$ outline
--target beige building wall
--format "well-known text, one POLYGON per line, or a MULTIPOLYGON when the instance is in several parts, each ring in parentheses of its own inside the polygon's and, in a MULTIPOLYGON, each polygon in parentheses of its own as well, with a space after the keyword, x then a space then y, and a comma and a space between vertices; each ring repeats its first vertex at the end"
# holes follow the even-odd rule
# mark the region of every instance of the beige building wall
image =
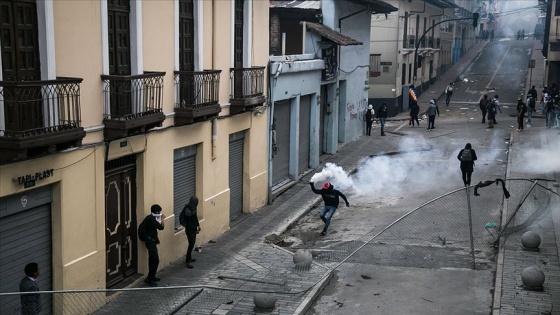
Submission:
MULTIPOLYGON (((0 198, 23 192, 24 188, 12 182, 13 178, 32 171, 54 168, 54 177, 38 182, 37 186, 52 185, 54 198, 52 203, 53 259, 53 290, 106 288, 105 201, 105 161, 130 154, 133 149, 137 154, 137 206, 136 213, 139 224, 153 203, 161 204, 167 217, 165 230, 160 232, 160 270, 185 254, 187 243, 183 230, 174 230, 173 203, 173 150, 190 145, 197 145, 197 194, 201 201, 199 207, 202 231, 198 239, 199 245, 219 236, 229 229, 229 134, 245 131, 243 188, 244 194, 244 212, 252 212, 267 204, 268 183, 267 142, 267 110, 228 116, 230 89, 229 71, 232 66, 232 6, 230 1, 199 1, 203 14, 203 69, 221 69, 219 101, 223 108, 217 123, 217 135, 214 149, 212 145, 212 121, 206 121, 186 126, 174 127, 173 122, 175 91, 174 87, 175 29, 175 1, 142 0, 142 61, 144 71, 165 71, 163 109, 167 117, 162 127, 141 135, 127 138, 129 146, 118 149, 119 140, 103 143, 103 84, 100 76, 103 71, 103 58, 101 0, 79 1, 53 1, 55 75, 84 78, 80 90, 82 125, 88 132, 81 148, 21 162, 0 166, 0 198)), ((268 1, 248 1, 252 7, 251 39, 253 46, 245 49, 251 60, 251 66, 266 66, 268 59, 268 1)), ((138 242, 138 272, 147 274, 147 252, 142 242, 138 242)))
POLYGON ((37 182, 35 188, 51 184, 53 188, 52 218, 53 264, 53 289, 105 288, 105 268, 98 268, 105 265, 105 248, 104 213, 103 185, 98 182, 98 171, 103 168, 104 146, 97 146, 21 162, 0 166, 0 193, 2 197, 24 192, 26 189, 11 180, 19 176, 49 169, 54 169, 54 176, 37 182))

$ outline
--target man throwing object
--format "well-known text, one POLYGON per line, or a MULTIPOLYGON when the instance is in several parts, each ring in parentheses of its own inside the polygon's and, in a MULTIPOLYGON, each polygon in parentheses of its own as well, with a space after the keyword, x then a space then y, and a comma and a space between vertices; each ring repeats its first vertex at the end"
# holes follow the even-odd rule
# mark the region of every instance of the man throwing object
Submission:
POLYGON ((313 182, 310 183, 312 190, 315 194, 320 194, 324 202, 324 207, 320 214, 320 218, 324 223, 324 227, 320 235, 326 235, 331 220, 339 204, 339 196, 345 201, 347 207, 351 206, 350 205, 345 195, 339 191, 334 189, 334 186, 328 182, 326 182, 321 190, 316 189, 313 182))

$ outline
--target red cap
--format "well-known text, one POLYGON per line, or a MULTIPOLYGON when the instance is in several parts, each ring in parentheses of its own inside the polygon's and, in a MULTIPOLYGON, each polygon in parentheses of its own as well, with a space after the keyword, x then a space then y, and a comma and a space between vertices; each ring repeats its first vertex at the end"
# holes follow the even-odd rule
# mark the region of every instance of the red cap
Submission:
POLYGON ((325 182, 323 188, 324 189, 328 189, 330 187, 330 183, 329 182, 325 182))

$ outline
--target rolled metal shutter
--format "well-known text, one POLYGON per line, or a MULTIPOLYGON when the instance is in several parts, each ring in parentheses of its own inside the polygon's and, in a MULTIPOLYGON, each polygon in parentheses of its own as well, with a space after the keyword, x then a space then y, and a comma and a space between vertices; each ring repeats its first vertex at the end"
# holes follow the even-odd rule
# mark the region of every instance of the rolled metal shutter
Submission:
POLYGON ((229 135, 229 177, 230 199, 230 222, 235 220, 243 211, 243 163, 244 157, 243 153, 244 149, 244 131, 229 135))
POLYGON ((276 102, 274 109, 274 120, 276 136, 276 149, 277 149, 273 158, 272 182, 273 186, 281 184, 289 180, 289 168, 290 146, 290 101, 285 101, 283 102, 276 102))
MULTIPOLYGON (((38 284, 41 291, 52 291, 52 247, 51 224, 51 204, 52 199, 50 187, 43 187, 23 194, 0 199, 0 292, 19 292, 19 283, 25 275, 24 271, 25 265, 31 262, 35 262, 39 264, 40 275, 38 279, 38 284)), ((0 297, 0 314, 20 314, 21 305, 19 296, 0 297)), ((42 314, 52 314, 52 301, 50 295, 41 295, 42 314)))
POLYGON ((179 220, 179 215, 180 213, 191 197, 196 195, 196 146, 190 146, 174 150, 173 181, 173 195, 174 197, 173 206, 175 230, 181 227, 179 220))
POLYGON ((310 116, 311 96, 307 95, 300 98, 299 127, 299 159, 298 164, 299 176, 303 173, 309 168, 310 142, 310 116))

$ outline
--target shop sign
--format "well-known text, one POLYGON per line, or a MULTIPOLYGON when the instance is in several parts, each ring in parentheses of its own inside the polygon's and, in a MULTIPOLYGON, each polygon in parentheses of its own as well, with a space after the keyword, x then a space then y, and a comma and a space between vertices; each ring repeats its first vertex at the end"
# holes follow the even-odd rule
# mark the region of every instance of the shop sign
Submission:
POLYGON ((17 183, 22 186, 23 184, 24 188, 34 187, 37 181, 43 180, 54 176, 54 169, 47 169, 49 170, 45 170, 37 172, 33 174, 28 174, 17 177, 12 180, 17 183))

